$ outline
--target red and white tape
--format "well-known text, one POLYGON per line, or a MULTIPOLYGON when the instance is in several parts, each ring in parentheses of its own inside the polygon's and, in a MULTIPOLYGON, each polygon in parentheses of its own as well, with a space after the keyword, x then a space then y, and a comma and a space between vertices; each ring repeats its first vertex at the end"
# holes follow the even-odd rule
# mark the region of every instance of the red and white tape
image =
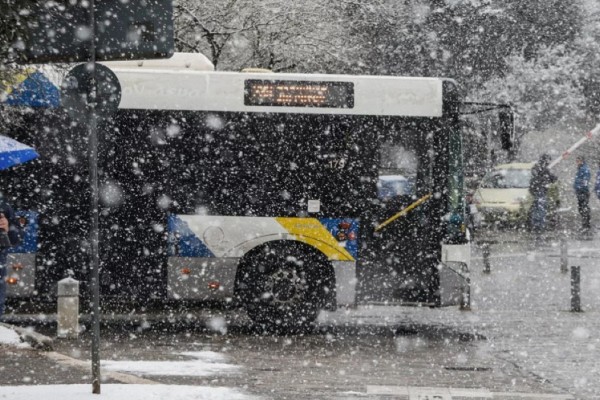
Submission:
POLYGON ((558 157, 549 164, 549 168, 553 168, 556 165, 561 161, 567 158, 579 147, 584 143, 590 140, 600 132, 600 124, 595 127, 595 128, 588 132, 568 149, 564 152, 558 157))

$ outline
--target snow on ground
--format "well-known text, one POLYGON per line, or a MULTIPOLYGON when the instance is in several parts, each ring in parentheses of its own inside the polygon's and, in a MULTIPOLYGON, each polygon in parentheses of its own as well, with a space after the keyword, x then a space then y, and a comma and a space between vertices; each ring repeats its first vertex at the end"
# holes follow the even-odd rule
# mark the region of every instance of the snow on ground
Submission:
POLYGON ((185 352, 176 354, 192 358, 187 360, 149 361, 139 361, 121 360, 117 361, 107 360, 102 360, 102 368, 108 370, 130 373, 143 376, 150 375, 173 376, 209 376, 224 373, 236 372, 240 369, 238 366, 226 363, 226 357, 222 354, 209 351, 200 351, 196 352, 185 352))
MULTIPOLYGON (((102 369, 142 375, 197 376, 209 376, 240 371, 240 366, 227 363, 226 355, 209 351, 176 353, 190 359, 184 360, 157 361, 123 360, 118 361, 102 360, 102 369)), ((199 386, 175 385, 103 384, 101 387, 101 399, 106 400, 160 400, 164 399, 175 400, 254 400, 259 398, 248 395, 232 388, 199 386)), ((0 386, 0 400, 30 400, 36 398, 42 398, 46 400, 80 400, 100 398, 97 394, 92 394, 92 385, 72 385, 7 386, 0 386)), ((0 325, 0 345, 23 347, 30 346, 22 342, 18 334, 10 328, 0 325)))
POLYGON ((102 384, 100 396, 92 393, 92 385, 56 385, 34 386, 0 386, 0 399, 21 400, 29 400, 37 398, 48 400, 83 400, 88 399, 99 400, 165 400, 252 400, 257 398, 229 388, 217 387, 166 385, 109 384, 102 384))
POLYGON ((28 347, 28 344, 22 342, 19 335, 13 330, 4 326, 0 325, 0 345, 8 345, 20 347, 28 347))

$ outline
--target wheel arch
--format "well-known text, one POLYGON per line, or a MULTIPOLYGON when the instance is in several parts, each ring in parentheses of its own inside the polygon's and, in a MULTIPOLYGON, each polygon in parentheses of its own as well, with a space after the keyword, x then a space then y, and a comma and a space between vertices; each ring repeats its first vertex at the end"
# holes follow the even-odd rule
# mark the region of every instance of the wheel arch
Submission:
POLYGON ((352 255, 348 253, 345 249, 335 246, 328 242, 320 239, 320 238, 305 234, 288 234, 283 236, 280 234, 271 234, 253 238, 244 242, 240 243, 228 250, 225 256, 231 256, 243 258, 254 251, 256 248, 260 248, 276 242, 292 242, 304 244, 321 254, 330 261, 339 260, 344 261, 353 259, 352 255))
POLYGON ((234 295, 238 298, 241 283, 247 270, 252 270, 253 268, 251 264, 252 260, 270 247, 299 250, 308 255, 316 258, 320 269, 310 268, 311 275, 317 279, 322 279, 324 283, 329 289, 321 304, 322 308, 330 310, 335 310, 336 306, 336 279, 333 265, 329 257, 318 248, 299 240, 291 239, 277 239, 257 244, 245 253, 238 264, 235 276, 234 289, 234 295))

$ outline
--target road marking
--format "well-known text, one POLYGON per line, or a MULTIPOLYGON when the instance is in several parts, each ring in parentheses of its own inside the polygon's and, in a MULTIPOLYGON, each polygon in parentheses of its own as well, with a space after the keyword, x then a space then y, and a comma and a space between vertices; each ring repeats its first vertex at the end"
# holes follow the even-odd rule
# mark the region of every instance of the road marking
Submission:
POLYGON ((499 400, 503 399, 518 400, 524 399, 535 400, 572 400, 573 396, 558 394, 527 393, 519 392, 492 392, 486 389, 457 388, 439 387, 421 387, 399 386, 367 385, 366 389, 367 395, 376 395, 395 396, 394 398, 406 400, 486 400, 496 399, 499 400))
MULTIPOLYGON (((89 371, 91 368, 91 361, 85 361, 73 358, 63 354, 55 352, 40 352, 46 357, 63 365, 77 368, 89 371)), ((122 383, 133 384, 160 384, 158 382, 133 375, 112 371, 101 370, 102 378, 106 378, 113 379, 122 383)))

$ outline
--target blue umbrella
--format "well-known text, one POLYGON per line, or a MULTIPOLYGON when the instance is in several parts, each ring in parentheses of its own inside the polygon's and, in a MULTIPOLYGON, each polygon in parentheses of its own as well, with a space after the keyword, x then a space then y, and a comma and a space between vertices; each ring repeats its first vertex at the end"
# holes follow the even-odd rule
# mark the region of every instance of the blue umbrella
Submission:
POLYGON ((16 165, 24 163, 38 157, 38 153, 33 148, 8 137, 0 135, 0 170, 4 170, 16 165))
POLYGON ((5 98, 4 102, 9 105, 16 106, 21 106, 39 108, 57 108, 60 104, 60 94, 59 90, 45 75, 38 71, 32 70, 28 70, 17 74, 13 77, 13 80, 5 90, 5 98))

